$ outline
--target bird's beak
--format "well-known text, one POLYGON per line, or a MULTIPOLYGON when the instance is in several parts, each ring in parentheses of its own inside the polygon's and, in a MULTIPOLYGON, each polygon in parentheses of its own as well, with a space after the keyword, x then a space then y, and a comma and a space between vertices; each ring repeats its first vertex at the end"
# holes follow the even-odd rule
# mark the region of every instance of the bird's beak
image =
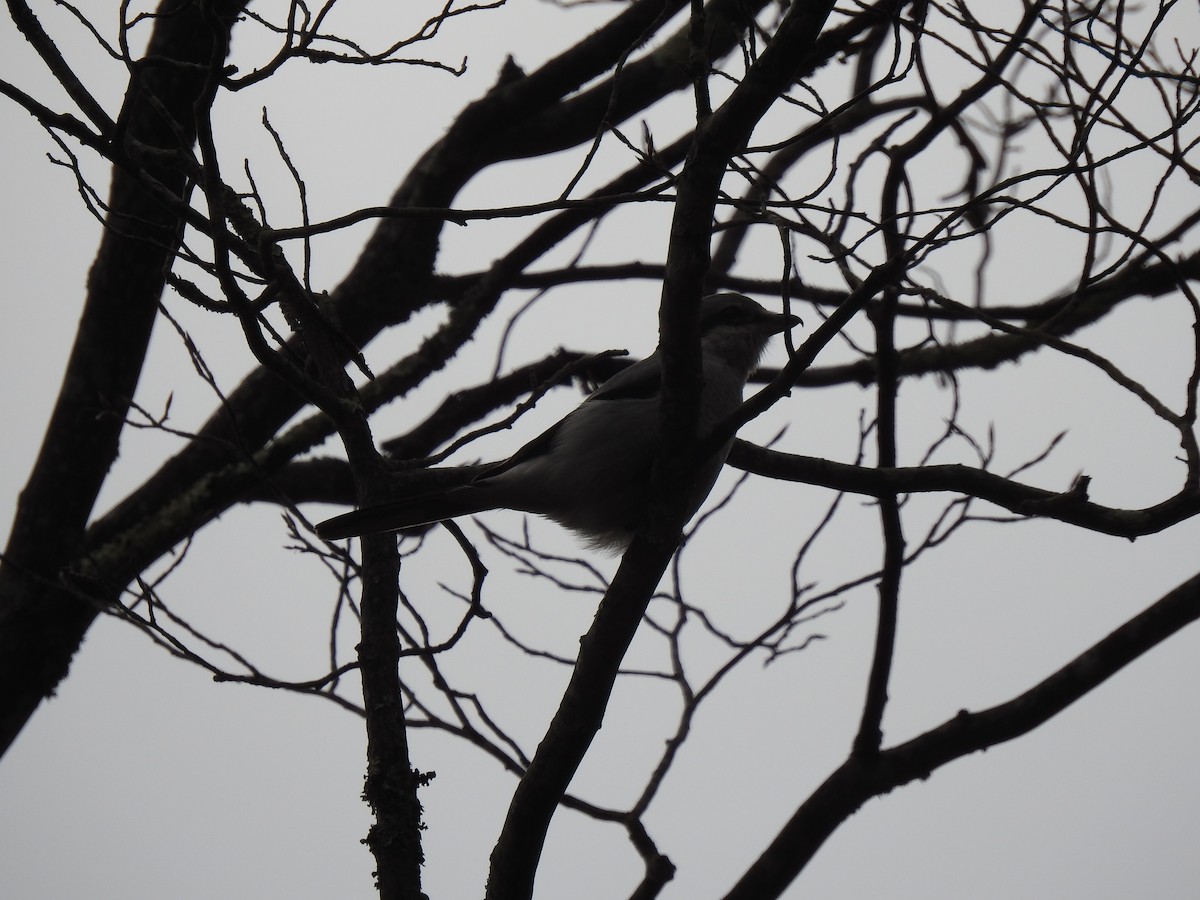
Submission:
POLYGON ((802 323, 801 317, 791 314, 765 312, 762 323, 763 331, 768 334, 775 334, 780 333, 802 323))

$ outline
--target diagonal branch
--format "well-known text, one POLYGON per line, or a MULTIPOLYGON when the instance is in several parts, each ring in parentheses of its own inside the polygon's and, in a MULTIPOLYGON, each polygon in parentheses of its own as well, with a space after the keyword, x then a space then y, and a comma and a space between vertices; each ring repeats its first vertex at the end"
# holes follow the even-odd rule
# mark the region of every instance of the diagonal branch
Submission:
POLYGON ((1173 590, 1028 691, 1004 703, 976 713, 964 711, 939 726, 903 744, 884 750, 876 757, 850 756, 798 809, 763 853, 746 871, 724 900, 766 900, 782 895, 837 827, 869 800, 915 780, 928 778, 933 771, 952 761, 1027 734, 1093 690, 1122 669, 1200 617, 1200 573, 1173 590))
POLYGON ((768 46, 727 101, 698 129, 690 161, 679 181, 679 195, 672 226, 663 304, 661 350, 664 356, 664 410, 659 432, 665 435, 656 466, 656 485, 646 521, 639 529, 581 645, 579 657, 563 699, 510 804, 508 815, 492 854, 486 897, 490 900, 524 900, 532 895, 535 875, 551 819, 601 725, 617 673, 654 590, 679 541, 683 503, 699 385, 699 366, 695 300, 701 296, 708 265, 708 250, 717 195, 729 159, 743 147, 755 125, 787 87, 805 61, 834 3, 793 4, 768 46))
MULTIPOLYGON (((0 753, 6 749, 39 703, 64 676, 81 637, 95 616, 97 607, 76 597, 60 580, 63 569, 83 547, 85 525, 116 455, 122 429, 142 368, 166 273, 170 270, 182 228, 182 219, 147 195, 136 177, 116 168, 110 193, 108 223, 88 280, 86 301, 62 385, 37 459, 21 497, 0 573, 0 753)), ((149 146, 179 149, 180 139, 190 142, 196 136, 192 105, 202 94, 204 68, 163 64, 143 70, 131 80, 120 117, 130 137, 149 146)), ((177 0, 164 0, 162 9, 173 13, 157 19, 147 53, 165 60, 205 64, 215 40, 194 6, 179 10, 177 0)), ((151 174, 183 196, 187 178, 179 171, 164 167, 151 174)), ((229 13, 237 5, 220 4, 229 13)), ((223 18, 227 30, 233 19, 223 18)))

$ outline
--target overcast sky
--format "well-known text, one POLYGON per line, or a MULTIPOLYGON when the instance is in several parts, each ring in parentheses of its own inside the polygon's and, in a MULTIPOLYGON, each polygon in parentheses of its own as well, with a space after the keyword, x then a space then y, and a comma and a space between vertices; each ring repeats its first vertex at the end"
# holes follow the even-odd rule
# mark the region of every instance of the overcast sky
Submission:
MULTIPOLYGON (((360 795, 365 756, 361 720, 327 702, 213 681, 127 625, 105 617, 94 626, 58 695, 42 707, 0 764, 0 893, 13 898, 371 897, 371 858, 360 842, 370 822, 360 795)), ((827 898, 1193 898, 1200 879, 1200 784, 1193 767, 1200 722, 1200 629, 1186 630, 1032 735, 953 764, 864 808, 836 833, 788 895, 827 898)), ((1025 690, 1195 571, 1200 524, 1129 542, 1042 522, 973 526, 906 574, 895 676, 885 728, 889 746, 935 725, 961 708, 980 709, 1025 690)), ((865 587, 811 629, 823 639, 765 669, 752 664, 698 718, 689 748, 647 818, 651 833, 680 869, 666 898, 718 897, 847 751, 859 716, 872 639, 873 591, 865 587)), ((528 69, 547 56, 536 35, 580 33, 612 12, 523 3, 446 32, 441 59, 471 58, 461 79, 425 69, 353 70, 295 66, 285 90, 237 98, 220 111, 231 158, 249 157, 284 222, 287 182, 258 123, 264 103, 308 181, 317 218, 384 202, 406 168, 466 101, 486 91, 507 52, 528 69)), ((70 173, 47 162, 55 147, 25 114, 3 101, 0 266, 6 288, 0 346, 5 432, 0 507, 10 512, 35 457, 72 337, 100 228, 82 207, 70 173)), ((962 381, 967 426, 998 424, 1000 471, 1036 455, 1062 426, 1071 429, 1057 454, 1029 481, 1062 490, 1079 471, 1092 476, 1097 501, 1148 506, 1173 491, 1180 472, 1167 435, 1083 366, 1043 357, 962 381)), ((279 678, 320 675, 335 586, 312 561, 292 552, 277 508, 237 508, 196 538, 185 573, 168 583, 173 607, 197 626, 233 640, 279 678)), ((818 517, 832 497, 806 486, 753 483, 685 556, 688 600, 731 626, 766 616, 787 590, 790 559, 783 548, 818 517)), ((426 889, 432 899, 479 896, 513 782, 495 763, 439 735, 413 735, 414 765, 439 774, 422 796, 426 809, 426 889)), ((620 805, 661 749, 670 696, 651 681, 619 686, 607 722, 574 787, 582 796, 620 805)), ((539 874, 539 897, 608 898, 628 895, 640 869, 620 831, 560 811, 539 874)), ((499 653, 484 633, 455 671, 493 700, 530 753, 567 675, 561 667, 499 653)), ((568 293, 549 345, 537 330, 517 334, 516 349, 653 350, 655 283, 623 287, 618 313, 595 317, 596 288, 568 293)), ((1188 364, 1185 304, 1142 300, 1085 338, 1150 383, 1166 383, 1188 364)), ((787 423, 786 450, 851 460, 867 392, 852 388, 799 392, 743 434, 762 442, 787 423)), ((596 599, 506 571, 496 556, 488 599, 525 633, 567 654, 590 621, 596 599)), ((137 400, 152 411, 170 405, 176 428, 198 426, 214 405, 173 332, 161 323, 137 400)), ((815 551, 830 580, 875 566, 872 511, 853 498, 854 511, 815 551)), ((171 297, 167 304, 197 336, 224 390, 251 367, 234 322, 214 322, 171 297)), ((571 172, 571 160, 520 165, 467 189, 462 206, 485 205, 506 183, 553 197, 571 172)), ((158 433, 130 434, 101 506, 113 504, 178 446, 158 433)), ((441 261, 447 272, 479 269, 497 253, 509 224, 451 230, 441 261)), ((446 536, 415 562, 405 588, 416 596, 470 583, 446 536)), ((46 26, 65 30, 64 50, 84 54, 89 86, 115 112, 122 83, 59 11, 45 9, 46 26)), ((11 23, 0 29, 0 77, 60 104, 11 23)), ((902 449, 914 462, 949 405, 945 389, 925 378, 901 394, 927 421, 902 449)), ((369 232, 361 226, 322 245, 313 272, 317 289, 333 288, 369 232)), ((611 236, 617 258, 660 258, 665 230, 611 236)), ((437 325, 433 314, 368 351, 383 364, 437 325)), ((997 291, 1029 289, 1043 269, 1013 264, 997 291)), ((383 417, 382 437, 414 418, 428 396, 383 417)), ((527 434, 515 434, 464 454, 501 457, 527 434)), ((477 379, 493 361, 483 353, 445 378, 477 379)), ((561 414, 578 398, 552 397, 529 431, 561 414)), ((1033 237, 1014 258, 1039 261, 1056 251, 1033 237)), ((543 522, 534 533, 566 551, 576 546, 543 522)), ((484 521, 515 536, 520 519, 500 513, 484 521)), ((634 654, 655 655, 654 638, 643 635, 634 654)), ((912 510, 913 533, 937 505, 912 510)), ((592 560, 610 575, 616 560, 592 560)))

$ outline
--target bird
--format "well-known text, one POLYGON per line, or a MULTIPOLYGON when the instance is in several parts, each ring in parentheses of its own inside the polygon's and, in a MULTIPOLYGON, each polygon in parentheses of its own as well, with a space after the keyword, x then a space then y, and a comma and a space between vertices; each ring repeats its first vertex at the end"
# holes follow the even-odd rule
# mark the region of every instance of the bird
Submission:
MULTIPOLYGON (((659 442, 662 360, 658 351, 609 378, 566 416, 505 460, 482 466, 468 482, 341 514, 317 525, 317 536, 330 541, 364 534, 399 531, 495 509, 510 509, 545 516, 581 536, 592 549, 613 552, 623 550, 632 540, 644 512, 659 442)), ((699 400, 697 439, 702 440, 742 403, 743 389, 772 337, 800 322, 795 315, 771 312, 743 294, 719 293, 703 297, 699 306, 700 349, 703 381, 699 400)), ((688 519, 699 508, 715 483, 732 444, 732 437, 696 474, 688 494, 688 519)))

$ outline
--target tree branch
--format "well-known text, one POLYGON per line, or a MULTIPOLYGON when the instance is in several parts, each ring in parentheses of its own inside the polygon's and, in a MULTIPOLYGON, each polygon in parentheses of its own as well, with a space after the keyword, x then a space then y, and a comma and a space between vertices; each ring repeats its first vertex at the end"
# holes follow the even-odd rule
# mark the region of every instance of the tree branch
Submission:
MULTIPOLYGON (((108 225, 89 276, 87 298, 63 382, 35 465, 21 497, 0 574, 0 752, 5 751, 38 704, 66 674, 72 656, 98 608, 62 585, 63 570, 82 550, 85 525, 117 452, 119 438, 140 375, 165 278, 177 249, 182 225, 180 217, 148 196, 135 177, 115 168, 110 192, 108 225)), ((203 67, 214 47, 214 36, 191 3, 163 0, 147 54, 199 67, 160 65, 141 71, 131 80, 120 117, 130 137, 149 146, 175 148, 196 136, 192 104, 200 97, 204 81, 203 67)), ((181 171, 163 167, 152 175, 183 197, 187 180, 181 171)), ((236 11, 238 4, 221 4, 226 14, 236 11)), ((227 30, 232 16, 221 19, 227 30)))
POLYGON ((767 848, 726 895, 724 900, 767 900, 782 895, 833 832, 866 802, 914 780, 928 778, 935 770, 949 762, 1027 734, 1093 690, 1148 651, 1200 617, 1200 573, 1174 589, 1036 686, 1007 702, 976 713, 963 711, 943 724, 903 744, 882 751, 876 756, 851 755, 799 808, 767 848))
POLYGON ((601 724, 619 666, 643 616, 649 600, 679 541, 687 473, 703 460, 691 458, 699 380, 696 304, 703 291, 716 196, 729 159, 743 147, 753 128, 804 64, 833 3, 793 4, 770 43, 729 98, 698 130, 691 159, 678 184, 679 197, 673 219, 661 316, 662 326, 660 349, 664 356, 664 409, 659 431, 665 436, 655 467, 655 484, 647 518, 638 531, 580 647, 579 657, 561 704, 512 799, 506 821, 491 856, 486 900, 526 900, 532 895, 536 870, 551 819, 601 724))
POLYGON ((1188 485, 1168 499, 1148 508, 1127 510, 1102 506, 1087 500, 1086 491, 1075 485, 1064 492, 1054 492, 1022 484, 996 474, 962 465, 939 465, 909 468, 875 469, 771 450, 738 440, 730 454, 729 464, 766 477, 828 487, 837 490, 876 496, 897 493, 948 491, 986 500, 1019 515, 1049 518, 1098 532, 1131 539, 1160 531, 1200 513, 1200 488, 1188 485))

